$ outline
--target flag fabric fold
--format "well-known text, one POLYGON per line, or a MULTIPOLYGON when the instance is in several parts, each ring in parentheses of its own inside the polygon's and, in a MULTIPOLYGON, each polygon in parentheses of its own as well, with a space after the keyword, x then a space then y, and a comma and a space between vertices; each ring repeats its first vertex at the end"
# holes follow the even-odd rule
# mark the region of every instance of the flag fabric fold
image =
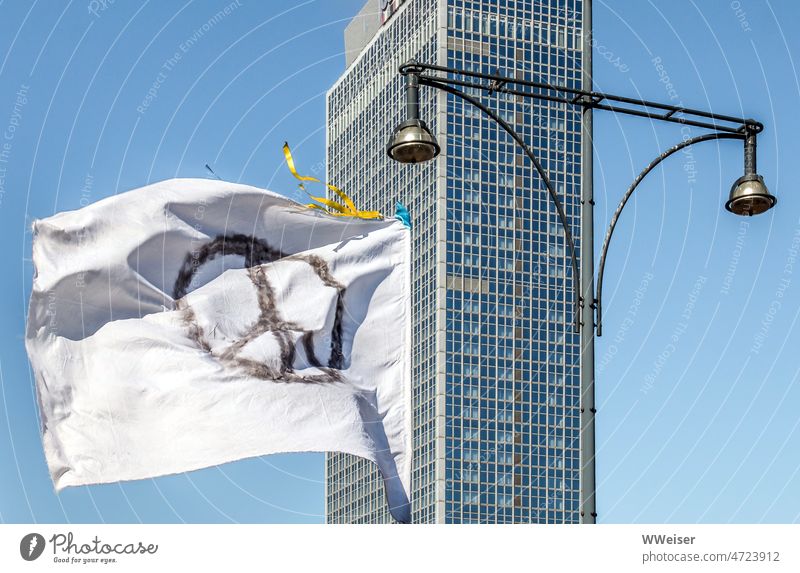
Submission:
POLYGON ((56 488, 139 479, 194 470, 244 458, 281 452, 330 451, 349 453, 375 461, 381 472, 391 513, 400 522, 410 522, 411 426, 410 397, 410 235, 401 221, 333 217, 270 192, 244 185, 201 179, 177 179, 157 183, 34 223, 33 261, 36 269, 30 303, 26 345, 35 374, 46 458, 56 488))

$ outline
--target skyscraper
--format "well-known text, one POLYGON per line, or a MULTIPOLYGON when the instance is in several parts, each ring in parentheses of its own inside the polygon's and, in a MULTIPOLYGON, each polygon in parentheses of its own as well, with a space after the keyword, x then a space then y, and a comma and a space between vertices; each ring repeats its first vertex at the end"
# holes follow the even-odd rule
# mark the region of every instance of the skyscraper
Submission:
MULTIPOLYGON (((570 523, 579 522, 580 341, 573 329, 573 278, 563 230, 544 186, 527 157, 501 129, 478 110, 449 94, 422 86, 420 114, 435 134, 444 152, 432 162, 410 166, 393 163, 384 150, 394 126, 404 119, 404 87, 397 66, 411 60, 581 89, 582 0, 370 0, 346 30, 347 69, 327 95, 328 181, 348 192, 359 206, 392 214, 396 200, 408 205, 413 221, 413 367, 414 451, 412 502, 413 522, 570 523)), ((507 94, 479 95, 527 140, 549 174, 562 201, 580 253, 581 111, 560 103, 525 100, 507 94)), ((326 512, 328 523, 389 521, 381 479, 372 463, 343 454, 328 454, 326 461, 326 512)))

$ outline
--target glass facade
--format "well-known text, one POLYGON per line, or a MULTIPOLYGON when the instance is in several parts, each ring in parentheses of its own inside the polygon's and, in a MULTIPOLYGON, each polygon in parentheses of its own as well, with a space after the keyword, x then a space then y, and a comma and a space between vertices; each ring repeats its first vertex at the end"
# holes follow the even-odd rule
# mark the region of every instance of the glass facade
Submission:
MULTIPOLYGON (((413 363, 414 457, 412 481, 413 522, 572 523, 579 521, 579 336, 573 330, 573 279, 563 230, 546 190, 527 157, 497 124, 455 96, 422 86, 421 116, 436 134, 444 153, 434 161, 412 167, 389 161, 384 149, 392 128, 404 118, 404 89, 396 68, 408 59, 580 88, 581 80, 581 0, 406 0, 328 93, 328 181, 346 190, 359 206, 392 214, 397 199, 409 206, 413 222, 413 363)), ((476 93, 529 141, 558 191, 574 233, 579 233, 581 144, 579 109, 558 103, 476 93)), ((381 480, 372 463, 352 456, 329 453, 326 462, 326 513, 328 523, 389 522, 381 480)))

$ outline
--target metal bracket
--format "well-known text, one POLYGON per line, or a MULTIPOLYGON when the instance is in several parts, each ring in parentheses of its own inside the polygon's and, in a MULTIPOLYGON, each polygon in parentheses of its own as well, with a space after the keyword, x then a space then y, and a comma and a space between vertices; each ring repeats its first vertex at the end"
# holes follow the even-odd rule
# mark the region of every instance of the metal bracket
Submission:
POLYGON ((430 81, 484 91, 489 93, 500 92, 535 99, 558 102, 572 105, 647 118, 653 120, 704 128, 720 132, 739 133, 750 131, 757 133, 763 130, 763 125, 755 120, 719 114, 712 112, 605 93, 582 90, 498 75, 456 69, 412 61, 400 66, 399 71, 402 75, 416 73, 430 81), (467 79, 456 79, 450 76, 459 76, 467 79))

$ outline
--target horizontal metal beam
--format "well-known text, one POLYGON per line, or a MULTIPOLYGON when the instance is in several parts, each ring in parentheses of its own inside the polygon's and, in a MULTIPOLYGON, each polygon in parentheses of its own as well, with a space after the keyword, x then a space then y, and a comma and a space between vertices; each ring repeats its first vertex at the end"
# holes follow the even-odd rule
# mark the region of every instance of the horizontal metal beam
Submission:
POLYGON ((763 129, 763 124, 754 120, 661 103, 600 92, 593 92, 503 76, 450 68, 436 65, 412 62, 400 66, 399 70, 402 75, 415 74, 419 76, 421 81, 444 83, 494 93, 505 93, 518 96, 555 102, 647 118, 653 120, 685 125, 730 133, 760 133, 763 129), (424 72, 439 72, 428 75, 424 72))

